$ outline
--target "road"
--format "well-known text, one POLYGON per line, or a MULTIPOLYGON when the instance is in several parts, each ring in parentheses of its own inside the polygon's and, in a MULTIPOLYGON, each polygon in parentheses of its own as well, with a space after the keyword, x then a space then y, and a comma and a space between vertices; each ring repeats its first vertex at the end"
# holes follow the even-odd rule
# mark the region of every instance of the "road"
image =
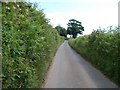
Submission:
POLYGON ((98 70, 96 69, 90 64, 86 61, 78 54, 69 46, 67 41, 65 41, 59 48, 54 58, 53 63, 48 73, 48 76, 47 76, 44 88, 117 88, 117 86, 107 78, 98 70))

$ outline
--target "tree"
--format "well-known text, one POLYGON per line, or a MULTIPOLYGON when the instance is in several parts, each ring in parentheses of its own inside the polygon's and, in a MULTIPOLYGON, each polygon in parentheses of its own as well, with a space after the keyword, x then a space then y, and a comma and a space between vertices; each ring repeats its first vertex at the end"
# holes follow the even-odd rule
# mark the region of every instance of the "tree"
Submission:
POLYGON ((82 23, 74 19, 70 19, 67 25, 68 25, 67 32, 67 34, 72 35, 73 38, 76 38, 77 36, 77 34, 82 34, 83 30, 84 32, 84 27, 80 24, 82 23))
POLYGON ((57 29, 58 33, 62 36, 67 37, 67 30, 59 25, 54 28, 57 29))

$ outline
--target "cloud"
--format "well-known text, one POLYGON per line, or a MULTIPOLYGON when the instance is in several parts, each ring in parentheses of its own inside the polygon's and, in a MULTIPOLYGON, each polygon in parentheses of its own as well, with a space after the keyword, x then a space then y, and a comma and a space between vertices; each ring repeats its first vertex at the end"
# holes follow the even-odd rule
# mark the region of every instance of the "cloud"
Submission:
POLYGON ((120 0, 31 0, 29 1, 40 2, 40 7, 44 9, 45 9, 44 12, 46 15, 46 17, 50 19, 50 22, 54 27, 60 24, 62 26, 66 28, 67 28, 67 26, 68 20, 73 18, 80 21, 85 28, 84 34, 88 34, 92 32, 93 29, 96 29, 100 27, 98 26, 105 27, 112 25, 117 25, 118 21, 118 9, 117 11, 118 5, 118 1, 120 0))
POLYGON ((96 0, 26 0, 32 2, 37 2, 50 3, 80 3, 78 4, 82 3, 82 4, 86 3, 90 3, 97 4, 104 3, 108 4, 112 2, 113 3, 114 2, 118 2, 120 0, 98 0, 100 1, 96 0))
POLYGON ((76 11, 60 12, 48 13, 47 12, 46 17, 52 19, 50 20, 54 27, 55 26, 59 24, 64 27, 67 28, 67 26, 68 20, 73 18, 80 21, 80 23, 81 21, 83 25, 85 28, 85 32, 83 33, 87 34, 91 33, 93 29, 96 29, 100 27, 98 26, 106 27, 112 25, 117 25, 118 16, 116 8, 112 8, 108 9, 102 9, 102 12, 101 9, 96 10, 92 10, 85 12, 87 11, 81 11, 83 12, 76 10, 76 11))

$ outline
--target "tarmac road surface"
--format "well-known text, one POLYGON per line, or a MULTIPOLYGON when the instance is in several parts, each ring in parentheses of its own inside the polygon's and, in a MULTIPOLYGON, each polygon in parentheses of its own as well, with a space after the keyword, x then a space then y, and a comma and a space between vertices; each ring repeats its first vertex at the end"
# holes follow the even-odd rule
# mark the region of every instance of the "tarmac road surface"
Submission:
POLYGON ((117 88, 117 85, 116 85, 112 82, 98 70, 95 68, 90 64, 86 61, 78 54, 69 46, 67 41, 64 41, 64 42, 59 48, 54 58, 53 63, 51 67, 49 73, 48 71, 48 76, 47 76, 44 88, 117 88))

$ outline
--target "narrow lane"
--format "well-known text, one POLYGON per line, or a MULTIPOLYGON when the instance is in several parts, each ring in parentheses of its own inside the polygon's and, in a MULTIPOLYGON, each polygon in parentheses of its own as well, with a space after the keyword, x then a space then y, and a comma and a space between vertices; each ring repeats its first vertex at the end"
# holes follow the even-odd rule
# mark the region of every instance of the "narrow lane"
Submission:
POLYGON ((44 88, 115 88, 118 87, 107 78, 99 71, 92 66, 92 65, 87 62, 78 54, 69 46, 67 41, 65 41, 59 48, 54 58, 53 65, 52 65, 48 74, 46 82, 44 88))

